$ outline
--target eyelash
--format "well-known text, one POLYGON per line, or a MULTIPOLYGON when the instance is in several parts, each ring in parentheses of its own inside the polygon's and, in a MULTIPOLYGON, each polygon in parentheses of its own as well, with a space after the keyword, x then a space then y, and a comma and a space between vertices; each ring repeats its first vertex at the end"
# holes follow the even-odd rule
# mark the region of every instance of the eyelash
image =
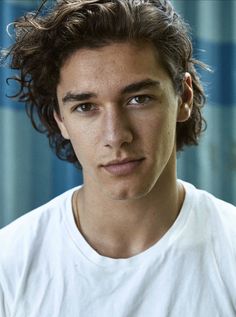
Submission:
MULTIPOLYGON (((138 95, 129 99, 127 104, 132 104, 131 102, 136 99, 135 105, 140 105, 149 103, 149 102, 154 98, 148 95, 138 95), (144 98, 145 100, 140 101, 141 98, 144 98), (137 99, 139 99, 139 100, 137 103, 137 99)), ((96 106, 94 104, 90 103, 84 103, 76 106, 73 110, 74 111, 76 111, 80 113, 84 113, 88 112, 96 111, 96 108, 96 106), (95 109, 91 110, 82 111, 82 107, 88 107, 94 107, 95 109)))
POLYGON ((133 97, 129 100, 129 104, 132 100, 136 99, 140 98, 138 99, 144 98, 145 100, 146 101, 137 102, 137 104, 145 104, 151 101, 152 97, 148 95, 138 95, 134 97, 133 97))
POLYGON ((74 109, 74 111, 81 112, 79 113, 91 112, 92 110, 85 111, 81 111, 77 110, 80 109, 84 106, 88 107, 89 106, 93 107, 95 106, 91 103, 82 103, 84 104, 77 105, 74 109))

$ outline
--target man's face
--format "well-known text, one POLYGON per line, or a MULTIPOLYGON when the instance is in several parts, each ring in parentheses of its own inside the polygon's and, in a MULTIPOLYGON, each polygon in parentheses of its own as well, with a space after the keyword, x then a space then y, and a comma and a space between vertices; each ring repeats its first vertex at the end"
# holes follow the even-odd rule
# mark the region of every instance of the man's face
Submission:
POLYGON ((70 139, 78 159, 83 169, 84 184, 94 192, 116 200, 135 199, 145 196, 157 186, 161 186, 163 182, 168 182, 167 178, 173 176, 175 165, 175 141, 176 121, 182 120, 181 107, 181 98, 176 95, 170 78, 158 60, 157 54, 150 44, 136 45, 126 42, 124 43, 114 43, 99 49, 80 49, 71 56, 62 67, 57 92, 60 110, 60 116, 54 115, 65 139, 70 139))

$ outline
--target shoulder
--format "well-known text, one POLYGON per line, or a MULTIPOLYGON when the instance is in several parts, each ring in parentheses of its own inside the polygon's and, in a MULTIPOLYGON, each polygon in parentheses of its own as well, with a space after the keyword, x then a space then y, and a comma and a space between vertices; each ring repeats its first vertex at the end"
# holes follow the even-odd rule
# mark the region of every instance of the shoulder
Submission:
POLYGON ((229 203, 217 198, 211 194, 205 191, 197 189, 193 186, 189 184, 184 184, 187 195, 189 194, 193 200, 191 215, 192 224, 191 229, 197 227, 197 238, 195 235, 195 238, 204 251, 204 257, 205 261, 211 260, 211 272, 217 272, 213 279, 219 278, 222 284, 223 289, 227 289, 228 294, 235 294, 236 286, 236 242, 236 207, 229 203))
MULTIPOLYGON (((46 261, 50 261, 49 257, 53 258, 53 250, 57 247, 59 234, 61 236, 64 228, 63 224, 65 215, 71 210, 71 199, 74 189, 71 189, 42 206, 24 215, 0 230, 0 246, 1 250, 0 255, 0 297, 4 295, 7 306, 11 307, 10 303, 14 303, 15 293, 21 284, 24 285, 27 281, 31 272, 37 272, 37 268, 41 267, 46 261)), ((0 312, 2 306, 0 302, 0 312)))
MULTIPOLYGON (((185 188, 187 197, 192 200, 192 214, 194 219, 203 226, 201 230, 203 232, 207 230, 210 231, 213 237, 218 240, 226 240, 233 245, 235 245, 236 237, 236 208, 235 206, 216 197, 207 191, 198 189, 191 184, 181 181, 185 188)), ((235 249, 235 256, 236 254, 236 247, 232 247, 235 249)))
POLYGON ((65 212, 68 207, 69 206, 74 189, 72 189, 58 196, 47 203, 34 210, 31 211, 22 216, 0 230, 0 242, 1 250, 5 251, 0 253, 0 267, 3 262, 9 263, 10 261, 14 262, 14 257, 18 254, 20 249, 22 254, 29 252, 29 250, 33 248, 42 241, 49 231, 53 232, 62 222, 65 212))
POLYGON ((72 195, 75 188, 73 188, 54 198, 45 204, 31 211, 20 217, 11 223, 0 230, 0 240, 2 236, 6 236, 10 234, 14 234, 14 232, 21 232, 32 231, 32 224, 34 227, 43 224, 47 220, 51 218, 55 219, 60 216, 62 210, 66 209, 67 205, 68 199, 70 199, 72 195))
POLYGON ((201 210, 213 215, 214 216, 220 216, 225 217, 230 220, 236 221, 236 206, 233 205, 216 197, 210 193, 204 190, 198 189, 193 185, 189 183, 182 181, 180 181, 183 185, 188 196, 189 196, 194 200, 194 204, 195 208, 200 208, 201 210))

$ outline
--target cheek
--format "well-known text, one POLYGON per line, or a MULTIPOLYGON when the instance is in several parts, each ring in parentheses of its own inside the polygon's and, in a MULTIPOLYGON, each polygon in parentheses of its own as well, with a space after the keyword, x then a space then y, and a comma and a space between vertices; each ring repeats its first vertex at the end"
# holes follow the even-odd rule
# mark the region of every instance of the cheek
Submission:
POLYGON ((86 128, 81 125, 79 126, 79 128, 78 125, 71 127, 69 130, 69 134, 71 143, 76 155, 82 166, 82 168, 84 164, 85 166, 87 161, 88 162, 94 159, 95 147, 95 143, 96 137, 93 132, 89 127, 86 128))
POLYGON ((166 137, 168 140, 168 136, 174 133, 176 123, 175 120, 175 116, 167 111, 164 113, 160 113, 159 115, 153 116, 147 120, 146 119, 145 125, 149 131, 149 132, 152 137, 156 137, 157 139, 164 138, 166 137))
POLYGON ((171 114, 167 115, 162 115, 155 118, 152 118, 152 120, 147 120, 145 124, 146 129, 145 140, 144 138, 145 143, 149 149, 149 150, 153 152, 153 150, 156 151, 156 155, 158 155, 158 156, 162 153, 169 153, 172 149, 174 145, 175 141, 176 119, 174 114, 171 114))

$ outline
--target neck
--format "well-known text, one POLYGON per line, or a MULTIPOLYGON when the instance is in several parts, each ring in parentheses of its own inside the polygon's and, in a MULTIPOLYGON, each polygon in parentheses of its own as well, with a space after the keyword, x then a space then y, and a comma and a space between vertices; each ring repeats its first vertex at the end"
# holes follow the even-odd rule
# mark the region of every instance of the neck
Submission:
POLYGON ((164 235, 174 222, 177 217, 182 205, 184 198, 184 190, 182 185, 178 184, 175 178, 164 178, 168 180, 165 182, 160 178, 150 192, 142 198, 133 200, 111 200, 99 192, 95 195, 90 191, 90 187, 85 184, 83 188, 78 192, 76 206, 76 218, 78 228, 87 241, 99 254, 114 258, 126 258, 137 254, 145 250, 158 241, 164 235))

